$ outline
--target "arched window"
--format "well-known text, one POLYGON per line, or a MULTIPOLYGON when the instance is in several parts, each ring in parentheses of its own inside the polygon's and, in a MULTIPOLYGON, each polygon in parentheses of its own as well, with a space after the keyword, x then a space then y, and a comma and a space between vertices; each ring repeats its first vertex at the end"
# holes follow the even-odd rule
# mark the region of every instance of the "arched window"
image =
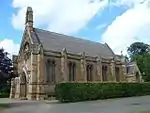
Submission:
POLYGON ((116 81, 119 82, 120 80, 120 78, 119 67, 116 67, 115 69, 116 81))
POLYGON ((55 60, 48 60, 46 64, 47 76, 47 83, 53 83, 51 84, 55 83, 55 67, 56 63, 55 65, 55 60))
POLYGON ((107 66, 102 66, 102 79, 103 81, 107 81, 107 75, 108 77, 107 72, 108 71, 107 66))
POLYGON ((87 81, 92 81, 93 79, 93 74, 92 76, 93 70, 93 65, 89 64, 86 66, 87 77, 87 81))
POLYGON ((69 81, 75 81, 76 71, 76 64, 73 62, 69 62, 68 66, 69 72, 69 81))

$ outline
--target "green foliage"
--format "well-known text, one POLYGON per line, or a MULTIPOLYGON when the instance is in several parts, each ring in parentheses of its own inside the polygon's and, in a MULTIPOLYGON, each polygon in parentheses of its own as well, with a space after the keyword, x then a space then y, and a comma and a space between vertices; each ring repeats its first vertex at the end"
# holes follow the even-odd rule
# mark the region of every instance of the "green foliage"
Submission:
POLYGON ((0 98, 8 98, 10 93, 10 86, 6 85, 8 86, 6 86, 2 88, 1 87, 0 94, 0 98))
POLYGON ((137 96, 146 95, 150 94, 150 83, 59 83, 61 84, 57 84, 55 88, 56 95, 56 99, 57 99, 61 102, 69 102, 84 101, 91 100, 104 99, 113 98, 124 97, 137 96))
MULTIPOLYGON (((0 103, 0 108, 6 108, 10 108, 10 104, 6 103, 0 103)), ((0 110, 1 110, 2 109, 0 109, 0 110)))
POLYGON ((139 68, 143 75, 144 80, 146 81, 150 81, 150 55, 146 54, 144 55, 135 55, 133 58, 134 62, 135 60, 139 68))
POLYGON ((0 93, 0 98, 8 98, 9 97, 9 93, 0 93))
POLYGON ((8 53, 3 50, 5 49, 1 48, 0 49, 0 93, 4 94, 5 92, 7 94, 9 92, 10 86, 10 82, 11 78, 15 77, 15 75, 13 71, 13 67, 12 60, 8 57, 8 53))
POLYGON ((131 61, 136 61, 137 64, 143 76, 143 79, 146 81, 150 81, 150 45, 140 42, 136 42, 132 44, 131 44, 127 51, 130 57, 131 61))
POLYGON ((10 58, 8 58, 8 53, 3 50, 5 49, 0 49, 0 79, 8 79, 12 77, 13 75, 13 67, 12 62, 10 58))
POLYGON ((136 42, 132 44, 131 43, 130 47, 128 47, 127 51, 130 56, 131 57, 135 55, 143 55, 149 53, 150 53, 150 45, 146 44, 142 42, 136 42))

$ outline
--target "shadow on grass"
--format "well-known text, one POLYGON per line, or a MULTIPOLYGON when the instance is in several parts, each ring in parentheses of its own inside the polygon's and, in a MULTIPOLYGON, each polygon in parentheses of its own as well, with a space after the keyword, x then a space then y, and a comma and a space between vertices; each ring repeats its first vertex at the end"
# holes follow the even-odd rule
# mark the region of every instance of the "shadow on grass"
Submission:
POLYGON ((10 104, 8 103, 0 103, 0 108, 10 108, 10 104))

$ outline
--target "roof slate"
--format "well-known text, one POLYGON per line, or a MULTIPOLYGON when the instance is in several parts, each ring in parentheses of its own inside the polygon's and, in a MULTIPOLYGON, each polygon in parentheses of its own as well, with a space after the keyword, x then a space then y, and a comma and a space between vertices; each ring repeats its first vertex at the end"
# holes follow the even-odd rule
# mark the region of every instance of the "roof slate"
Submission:
POLYGON ((107 44, 102 44, 97 42, 86 40, 65 35, 57 33, 44 30, 36 28, 34 28, 34 32, 30 34, 34 39, 34 41, 36 36, 40 42, 43 46, 44 50, 52 50, 60 52, 65 48, 67 49, 67 52, 78 54, 82 52, 85 52, 85 54, 91 56, 95 56, 100 55, 102 57, 114 57, 114 53, 113 52, 109 47, 107 44))

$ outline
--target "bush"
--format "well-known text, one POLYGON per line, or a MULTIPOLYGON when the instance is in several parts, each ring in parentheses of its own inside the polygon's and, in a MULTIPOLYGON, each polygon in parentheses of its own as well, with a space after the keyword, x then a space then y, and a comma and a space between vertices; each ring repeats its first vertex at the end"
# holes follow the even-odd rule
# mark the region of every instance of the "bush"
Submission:
POLYGON ((0 93, 0 98, 8 98, 9 97, 9 93, 0 93))
POLYGON ((0 89, 0 98, 8 98, 10 93, 10 86, 6 86, 0 89))
POLYGON ((56 99, 57 99, 62 102, 68 102, 85 101, 90 100, 105 99, 112 98, 125 97, 136 96, 149 95, 150 93, 150 83, 60 83, 56 85, 55 89, 56 95, 56 99))

